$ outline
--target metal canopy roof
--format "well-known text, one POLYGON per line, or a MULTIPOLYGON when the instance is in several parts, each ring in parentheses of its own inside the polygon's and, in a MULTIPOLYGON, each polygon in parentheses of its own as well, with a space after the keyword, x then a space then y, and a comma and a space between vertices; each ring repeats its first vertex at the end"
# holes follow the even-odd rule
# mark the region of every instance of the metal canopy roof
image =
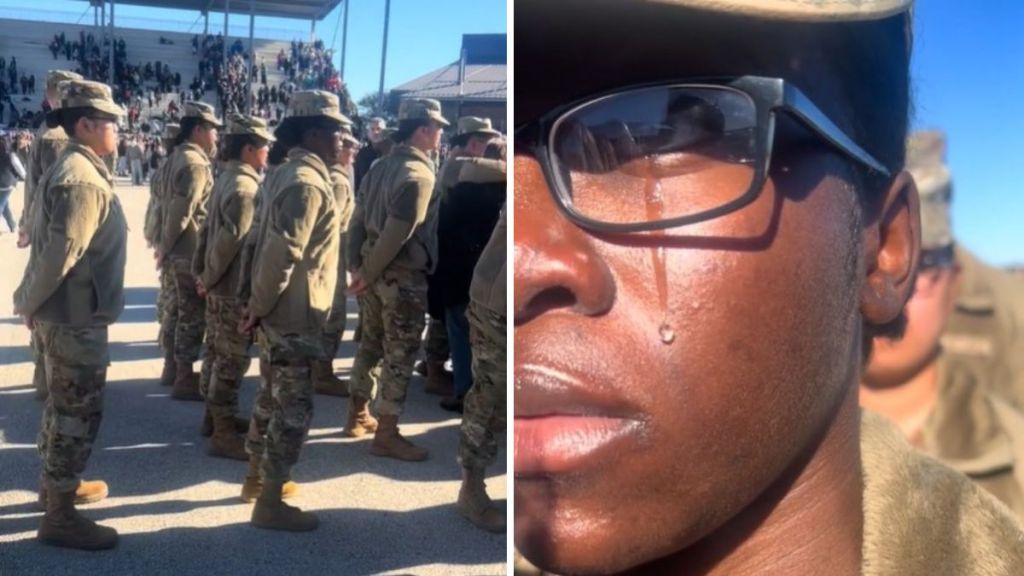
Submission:
MULTIPOLYGON (((280 1, 268 0, 115 0, 115 5, 128 5, 159 8, 176 9, 200 12, 223 12, 227 4, 232 14, 246 15, 250 13, 250 1, 255 15, 262 16, 290 18, 308 20, 321 20, 344 0, 286 0, 280 1)), ((98 0, 88 0, 91 5, 99 6, 103 3, 98 0)))

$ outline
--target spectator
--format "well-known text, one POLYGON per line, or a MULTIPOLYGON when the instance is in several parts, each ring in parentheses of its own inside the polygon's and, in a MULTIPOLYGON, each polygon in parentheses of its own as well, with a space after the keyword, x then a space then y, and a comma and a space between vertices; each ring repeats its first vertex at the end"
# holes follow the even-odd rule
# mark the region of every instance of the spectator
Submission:
POLYGON ((16 232, 16 224, 9 205, 9 199, 18 181, 25 179, 25 170, 22 162, 12 148, 11 137, 6 134, 0 137, 0 214, 6 222, 11 233, 16 232))

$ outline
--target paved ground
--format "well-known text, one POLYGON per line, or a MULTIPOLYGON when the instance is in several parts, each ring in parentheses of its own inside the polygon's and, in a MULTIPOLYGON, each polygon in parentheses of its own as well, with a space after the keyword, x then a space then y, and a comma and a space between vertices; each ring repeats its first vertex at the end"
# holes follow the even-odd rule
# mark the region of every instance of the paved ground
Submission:
MULTIPOLYGON (((304 574, 356 575, 361 574, 504 574, 507 538, 476 530, 454 512, 460 470, 455 460, 459 420, 437 407, 437 398, 422 393, 422 380, 413 379, 402 432, 432 451, 429 462, 409 464, 368 455, 368 441, 341 438, 346 406, 342 399, 318 396, 312 430, 293 476, 303 490, 294 503, 319 514, 322 526, 311 534, 282 534, 257 530, 247 524, 252 507, 237 500, 246 464, 206 456, 204 439, 198 434, 202 403, 172 401, 157 383, 162 360, 155 339, 156 272, 140 233, 147 192, 121 182, 118 189, 131 226, 126 284, 127 309, 110 331, 111 357, 103 425, 85 477, 107 480, 112 494, 106 501, 82 508, 89 517, 116 528, 123 536, 116 550, 94 554, 39 546, 33 538, 41 515, 34 508, 40 467, 34 441, 39 427, 40 404, 33 400, 28 332, 11 313, 10 297, 22 276, 28 252, 16 249, 14 234, 0 235, 0 575, 43 574, 304 574)), ((503 450, 487 482, 494 499, 506 498, 505 454, 503 450)), ((243 386, 242 409, 247 415, 256 386, 255 361, 243 386)), ((335 365, 339 370, 350 366, 354 347, 346 342, 335 365)), ((12 199, 16 216, 21 208, 19 188, 12 199)))

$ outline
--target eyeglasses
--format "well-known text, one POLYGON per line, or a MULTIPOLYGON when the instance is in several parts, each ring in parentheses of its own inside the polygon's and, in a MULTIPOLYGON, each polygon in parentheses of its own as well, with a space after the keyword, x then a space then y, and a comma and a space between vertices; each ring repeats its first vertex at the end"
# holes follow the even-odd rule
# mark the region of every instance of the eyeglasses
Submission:
POLYGON ((738 210, 756 199, 768 178, 778 112, 787 112, 826 143, 878 176, 890 176, 885 166, 855 143, 797 88, 781 79, 746 76, 737 78, 703 80, 620 89, 559 108, 515 130, 516 146, 528 148, 540 163, 553 196, 564 213, 579 226, 598 232, 639 232, 665 229, 713 219, 738 210))

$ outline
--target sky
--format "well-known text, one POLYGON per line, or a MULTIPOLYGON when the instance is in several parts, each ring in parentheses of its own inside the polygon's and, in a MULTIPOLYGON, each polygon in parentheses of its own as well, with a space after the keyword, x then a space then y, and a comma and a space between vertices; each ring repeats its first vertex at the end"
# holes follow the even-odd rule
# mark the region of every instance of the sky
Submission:
MULTIPOLYGON (((506 0, 392 0, 389 26, 385 90, 418 77, 459 59, 462 35, 466 33, 506 33, 506 0)), ((385 5, 385 0, 346 0, 349 6, 345 75, 352 97, 357 100, 368 93, 377 91, 379 84, 385 5)), ((185 32, 197 20, 198 12, 167 10, 117 5, 115 9, 115 26, 185 32)), ((70 22, 75 22, 88 7, 87 2, 79 0, 48 0, 44 3, 32 3, 27 0, 0 0, 0 17, 70 22), (45 4, 45 9, 31 8, 45 4)), ((309 39, 309 21, 256 17, 256 37, 309 39)), ((340 58, 342 39, 340 15, 344 8, 340 5, 316 25, 317 36, 330 46, 336 35, 337 63, 340 58)), ((229 28, 233 34, 248 36, 248 14, 229 16, 229 28)), ((210 33, 223 31, 223 13, 210 12, 210 33)), ((201 19, 192 28, 192 33, 202 33, 203 23, 201 19)), ((81 19, 81 24, 91 24, 94 18, 91 12, 81 19)), ((244 6, 244 0, 232 3, 244 6)))
POLYGON ((944 130, 947 135, 947 159, 953 178, 954 194, 952 216, 956 239, 992 265, 1024 265, 1024 115, 1020 106, 1024 96, 1024 38, 1019 27, 1024 20, 1024 2, 1017 0, 986 0, 982 2, 966 2, 959 0, 917 0, 912 76, 915 92, 915 128, 944 130))

